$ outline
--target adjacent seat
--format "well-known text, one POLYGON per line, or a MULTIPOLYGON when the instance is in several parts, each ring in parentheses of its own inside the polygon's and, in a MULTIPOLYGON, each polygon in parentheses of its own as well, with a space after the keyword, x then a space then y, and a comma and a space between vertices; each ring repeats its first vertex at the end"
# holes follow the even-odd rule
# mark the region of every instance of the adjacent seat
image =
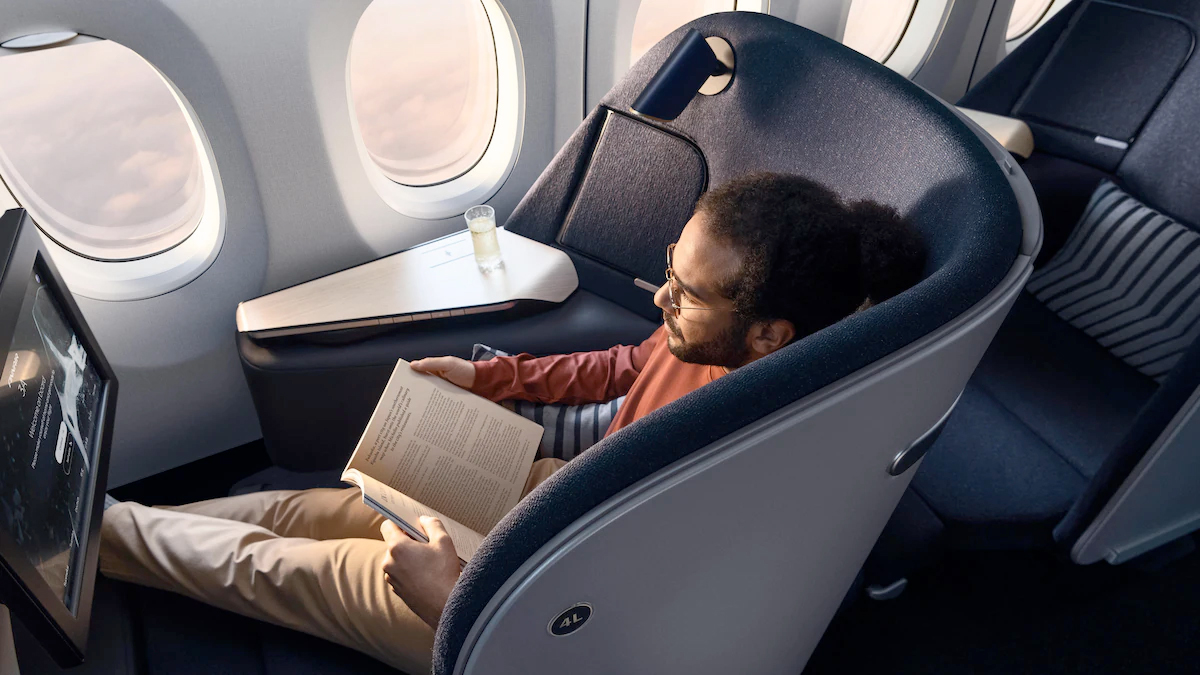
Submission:
POLYGON ((1026 120, 1034 131, 1037 150, 1023 166, 1037 193, 1045 220, 1045 242, 1035 276, 979 365, 944 433, 929 453, 871 562, 872 581, 886 583, 927 558, 931 542, 969 549, 1060 547, 1077 562, 1121 562, 1193 530, 1200 522, 1200 453, 1196 453, 1190 418, 1199 381, 1200 254, 1200 173, 1194 121, 1200 113, 1200 63, 1193 57, 1200 7, 1190 2, 1077 0, 1039 30, 965 96, 960 105, 1026 120))
MULTIPOLYGON (((873 198, 900 209, 922 233, 930 253, 924 279, 911 289, 697 390, 601 441, 542 484, 499 524, 464 570, 436 632, 435 673, 800 672, 908 483, 915 464, 933 439, 1030 273, 1042 232, 1033 193, 1021 170, 997 144, 947 106, 888 69, 813 32, 763 14, 740 12, 706 16, 673 33, 644 56, 586 119, 513 213, 507 229, 568 251, 579 273, 580 290, 561 306, 514 314, 403 325, 333 345, 300 339, 238 340, 269 448, 282 467, 311 471, 339 465, 351 449, 396 358, 440 353, 467 355, 477 341, 540 353, 602 347, 648 335, 660 316, 643 286, 663 283, 662 250, 678 236, 701 191, 755 169, 794 172, 821 180, 849 198, 873 198), (665 123, 632 115, 628 108, 690 26, 731 43, 738 62, 732 85, 720 95, 698 97, 674 122, 665 123), (552 635, 549 623, 565 611, 587 605, 587 624, 567 636, 552 635), (303 445, 304 432, 330 419, 323 455, 303 445), (289 411, 268 399, 295 391, 315 402, 289 411), (335 406, 321 407, 331 392, 346 392, 335 406)), ((288 662, 289 672, 345 672, 331 651, 327 661, 288 662)))

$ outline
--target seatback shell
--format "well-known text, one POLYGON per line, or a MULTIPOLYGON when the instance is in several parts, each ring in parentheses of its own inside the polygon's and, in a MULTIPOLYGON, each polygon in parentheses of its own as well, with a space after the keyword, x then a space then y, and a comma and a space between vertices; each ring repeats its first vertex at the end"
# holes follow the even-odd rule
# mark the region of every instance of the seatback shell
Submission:
POLYGON ((1200 528, 1200 490, 1195 489, 1200 472, 1200 389, 1196 389, 1116 492, 1071 548, 1071 557, 1076 563, 1089 564, 1103 560, 1113 564, 1119 564, 1200 528))
POLYGON ((480 616, 460 656, 455 673, 499 675, 509 673, 796 673, 802 669, 916 469, 894 477, 886 471, 895 455, 935 425, 957 398, 1031 272, 1031 256, 1022 253, 997 291, 955 321, 886 359, 805 398, 639 482, 555 537, 513 575, 480 616), (578 631, 560 638, 549 634, 549 623, 578 602, 590 604, 594 613, 578 631))
MULTIPOLYGON (((928 239, 931 271, 916 287, 673 402, 604 440, 537 488, 493 530, 452 591, 434 642, 435 673, 648 672, 799 672, 916 469, 895 476, 887 472, 897 455, 936 424, 958 396, 1027 278, 1041 239, 1041 218, 1031 186, 1008 154, 985 133, 877 65, 801 29, 760 16, 732 12, 689 24, 731 40, 743 66, 759 58, 760 72, 821 74, 794 78, 792 90, 805 92, 782 116, 765 114, 782 103, 778 82, 736 77, 728 97, 696 102, 673 124, 701 147, 714 185, 749 170, 770 169, 818 176, 850 199, 871 196, 906 213, 928 239), (792 114, 823 115, 834 100, 852 103, 864 97, 891 104, 888 116, 872 116, 873 107, 858 104, 850 124, 806 124, 792 114), (581 602, 593 607, 591 618, 567 637, 550 634, 550 621, 581 602), (734 141, 730 134, 727 119, 747 119, 753 124, 734 141), (773 142, 759 151, 746 144, 773 142)), ((562 164, 559 157, 518 208, 525 236, 551 241, 562 214, 540 206, 568 204, 580 162, 562 164)), ((671 46, 664 40, 605 101, 619 111, 671 46)))

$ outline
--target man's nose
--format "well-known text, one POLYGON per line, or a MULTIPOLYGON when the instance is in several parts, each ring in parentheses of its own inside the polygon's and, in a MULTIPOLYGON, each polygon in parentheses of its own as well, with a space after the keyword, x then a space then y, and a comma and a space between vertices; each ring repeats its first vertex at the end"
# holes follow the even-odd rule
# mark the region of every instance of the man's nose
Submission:
POLYGON ((665 311, 669 309, 669 294, 666 282, 665 283, 656 290, 654 297, 654 304, 665 311))

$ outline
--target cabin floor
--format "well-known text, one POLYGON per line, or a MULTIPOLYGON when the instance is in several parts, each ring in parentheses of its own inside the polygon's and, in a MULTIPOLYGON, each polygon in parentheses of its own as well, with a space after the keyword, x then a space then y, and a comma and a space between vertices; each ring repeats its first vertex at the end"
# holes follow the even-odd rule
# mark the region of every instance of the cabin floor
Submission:
POLYGON ((895 600, 878 602, 862 599, 834 619, 803 675, 859 673, 1009 675, 1024 673, 1042 675, 1075 674, 1101 675, 1197 673, 1200 665, 1200 554, 1192 554, 1153 570, 1136 568, 1137 561, 1116 567, 1103 563, 1085 567, 1069 565, 1047 553, 983 551, 953 554, 940 566, 913 577, 904 593, 895 600))
MULTIPOLYGON (((1015 673, 1104 675, 1196 673, 1200 657, 1200 553, 1155 566, 1145 563, 1113 567, 1103 563, 1085 567, 1069 565, 1046 552, 954 552, 940 565, 912 577, 906 591, 896 600, 877 602, 862 598, 836 617, 802 675, 842 675, 847 673, 1011 675, 1015 673)), ((224 495, 235 481, 270 464, 259 441, 111 491, 118 498, 154 504, 181 503, 224 495)))

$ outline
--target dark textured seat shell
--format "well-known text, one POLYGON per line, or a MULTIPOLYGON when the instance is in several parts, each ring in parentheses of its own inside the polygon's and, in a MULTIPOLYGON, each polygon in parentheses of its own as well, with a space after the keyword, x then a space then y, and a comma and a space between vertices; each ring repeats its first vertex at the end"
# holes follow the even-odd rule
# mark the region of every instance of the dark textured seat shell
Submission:
MULTIPOLYGON (((926 278, 907 292, 794 344, 650 414, 582 454, 527 497, 493 531, 467 567, 450 598, 435 641, 435 672, 451 673, 469 631, 487 603, 510 575, 543 545, 578 518, 637 481, 739 429, 890 354, 937 329, 983 299, 1009 271, 1017 255, 1022 229, 1016 201, 1003 173, 979 140, 941 103, 900 76, 861 55, 802 27, 762 14, 742 12, 706 16, 676 31, 644 56, 583 123, 509 219, 509 229, 546 242, 556 242, 592 159, 591 153, 609 111, 622 115, 689 26, 730 41, 737 57, 737 73, 729 90, 715 97, 697 97, 676 121, 658 126, 695 145, 704 159, 710 186, 755 170, 794 172, 823 181, 848 198, 871 198, 893 206, 912 220, 927 241, 929 256, 926 278)), ((628 232, 629 237, 662 238, 656 227, 682 227, 682 223, 657 224, 643 215, 654 212, 660 197, 640 183, 617 182, 604 186, 609 200, 624 205, 624 220, 591 224, 628 232)), ((661 160, 632 153, 625 161, 637 165, 661 160)), ((589 225, 572 216, 571 229, 589 225)))

